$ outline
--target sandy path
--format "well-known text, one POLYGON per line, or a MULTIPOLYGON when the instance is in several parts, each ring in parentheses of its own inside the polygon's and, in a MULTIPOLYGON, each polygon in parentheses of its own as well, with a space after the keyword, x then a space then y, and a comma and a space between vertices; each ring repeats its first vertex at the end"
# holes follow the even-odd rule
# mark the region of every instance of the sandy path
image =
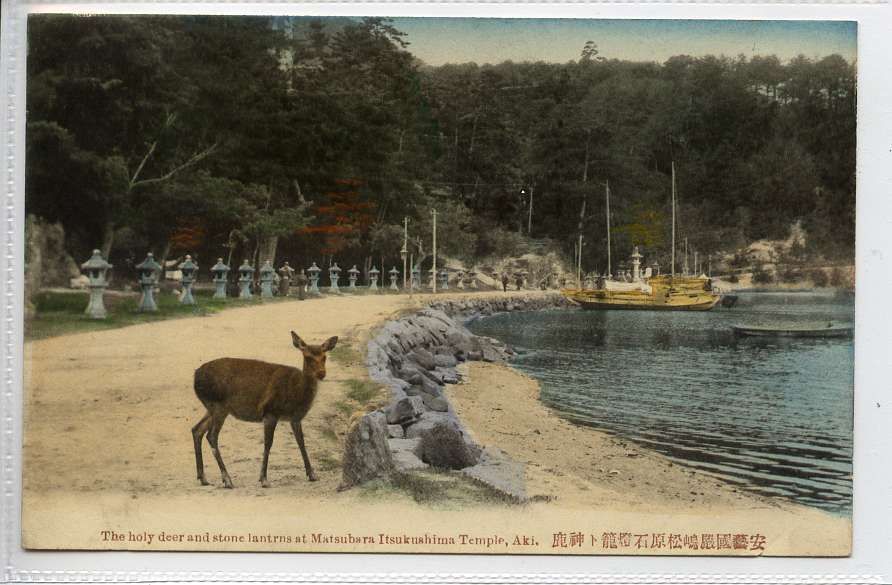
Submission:
MULTIPOLYGON (((344 380, 365 378, 365 368, 354 360, 329 360, 328 375, 304 424, 308 450, 321 481, 307 482, 296 445, 286 424, 279 427, 270 462, 271 489, 261 489, 257 480, 262 446, 262 426, 229 419, 220 436, 221 449, 237 489, 221 489, 217 467, 205 445, 205 463, 212 486, 202 487, 196 482, 190 428, 204 411, 191 390, 192 373, 203 362, 225 355, 299 365, 301 358, 290 342, 289 329, 316 344, 333 334, 360 351, 371 328, 393 314, 421 305, 431 297, 380 296, 313 299, 234 309, 206 317, 165 321, 102 332, 69 335, 25 344, 24 543, 31 548, 88 548, 213 550, 317 550, 556 553, 603 554, 594 544, 606 528, 643 530, 720 530, 768 533, 772 554, 815 551, 819 534, 826 554, 844 554, 848 546, 849 521, 806 509, 779 509, 760 503, 757 510, 717 487, 712 479, 671 474, 672 483, 651 474, 633 488, 624 481, 653 456, 644 453, 633 459, 592 464, 588 457, 575 458, 571 449, 558 458, 551 449, 568 448, 553 437, 571 437, 575 446, 592 437, 552 416, 535 400, 534 385, 517 383, 519 374, 504 368, 474 366, 470 383, 455 389, 453 395, 474 432, 486 443, 501 445, 529 464, 531 493, 561 493, 559 500, 519 507, 488 503, 457 504, 447 501, 422 506, 394 489, 336 491, 343 437, 350 419, 344 380), (536 545, 430 544, 312 542, 310 534, 377 536, 380 532, 456 538, 463 532, 484 537, 497 533, 510 541, 516 535, 534 536, 536 545), (586 530, 587 546, 571 550, 550 547, 553 532, 573 529, 586 530), (231 534, 236 541, 158 540, 161 534, 231 534), (678 499, 687 490, 667 486, 680 480, 696 481, 703 496, 678 499), (600 467, 620 470, 619 478, 592 472, 600 467), (130 533, 155 535, 151 542, 130 538, 130 533), (121 540, 109 540, 108 530, 128 535, 121 540), (540 431, 533 438, 521 426, 540 431), (529 420, 504 418, 509 412, 529 420), (784 521, 789 529, 773 530, 784 521)), ((588 442, 586 452, 613 454, 607 442, 588 442)), ((683 551, 649 550, 622 550, 626 554, 675 554, 683 551)))

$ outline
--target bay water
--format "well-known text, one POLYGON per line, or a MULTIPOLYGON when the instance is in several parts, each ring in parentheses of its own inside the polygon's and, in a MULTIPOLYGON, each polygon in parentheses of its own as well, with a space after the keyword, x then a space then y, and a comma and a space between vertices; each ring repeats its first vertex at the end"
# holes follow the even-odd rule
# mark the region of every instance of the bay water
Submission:
POLYGON ((520 352, 512 365, 540 381, 542 401, 567 419, 612 433, 663 453, 675 461, 718 476, 745 489, 842 514, 851 514, 852 478, 854 346, 853 339, 799 339, 735 337, 731 325, 817 325, 853 323, 854 302, 828 293, 791 293, 739 293, 737 305, 730 309, 718 307, 708 312, 585 311, 576 309, 496 314, 468 324, 473 333, 499 338, 520 352))

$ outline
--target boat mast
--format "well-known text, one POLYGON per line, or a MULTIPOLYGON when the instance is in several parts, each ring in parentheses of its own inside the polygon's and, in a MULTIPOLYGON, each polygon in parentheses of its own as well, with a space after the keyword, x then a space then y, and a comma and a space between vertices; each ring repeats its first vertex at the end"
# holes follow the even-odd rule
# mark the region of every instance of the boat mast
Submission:
POLYGON ((671 250, 671 278, 674 279, 675 271, 675 242, 676 220, 676 211, 675 207, 676 191, 676 187, 675 168, 674 161, 672 161, 672 222, 671 239, 672 243, 671 250))
POLYGON ((610 210, 609 201, 610 203, 609 179, 605 183, 606 207, 607 238, 607 275, 608 279, 612 275, 611 266, 611 250, 610 233, 611 229, 610 220, 610 210))

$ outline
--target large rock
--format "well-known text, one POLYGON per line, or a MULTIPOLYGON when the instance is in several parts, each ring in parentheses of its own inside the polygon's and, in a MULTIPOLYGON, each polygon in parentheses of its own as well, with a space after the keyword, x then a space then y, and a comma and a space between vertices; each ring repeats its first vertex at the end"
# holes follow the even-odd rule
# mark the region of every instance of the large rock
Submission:
POLYGON ((460 426, 454 413, 444 413, 428 411, 416 422, 406 428, 406 438, 419 438, 431 431, 437 425, 442 423, 451 426, 460 431, 460 426))
POLYGON ((475 465, 478 460, 478 453, 465 441, 461 432, 453 426, 445 423, 438 423, 421 437, 418 453, 422 461, 436 468, 443 469, 461 469, 475 465))
POLYGON ((407 396, 398 400, 386 409, 386 420, 387 424, 408 424, 420 417, 424 411, 423 400, 417 396, 407 396))
POLYGON ((449 408, 449 403, 444 398, 432 396, 426 393, 421 393, 419 396, 428 410, 438 412, 447 412, 449 408))
POLYGON ((434 356, 434 360, 437 367, 446 368, 454 367, 457 363, 455 356, 450 354, 448 355, 439 353, 434 356))
POLYGON ((496 447, 485 447, 482 452, 476 465, 462 469, 461 473, 494 490, 509 500, 519 503, 527 502, 529 498, 526 492, 525 469, 525 464, 513 460, 496 447))
POLYGON ((365 415, 357 420, 347 435, 343 460, 343 472, 342 481, 339 489, 345 489, 371 480, 380 477, 388 477, 395 469, 388 441, 387 423, 384 415, 380 410, 365 415))
POLYGON ((411 359, 423 368, 430 370, 434 369, 436 365, 434 357, 430 352, 422 348, 415 348, 410 355, 411 359))
POLYGON ((419 458, 418 454, 420 443, 420 439, 390 439, 388 442, 396 470, 404 472, 425 468, 428 466, 419 458))

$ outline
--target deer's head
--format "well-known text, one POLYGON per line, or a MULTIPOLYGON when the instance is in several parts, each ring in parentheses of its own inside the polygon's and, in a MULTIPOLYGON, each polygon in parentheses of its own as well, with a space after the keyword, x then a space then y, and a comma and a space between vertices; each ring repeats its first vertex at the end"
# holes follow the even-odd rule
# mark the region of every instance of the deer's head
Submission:
POLYGON ((320 345, 308 345, 293 331, 291 331, 292 338, 294 346, 301 351, 304 357, 303 371, 305 375, 314 377, 318 380, 323 380, 326 375, 325 362, 326 364, 326 354, 334 348, 338 340, 337 336, 331 337, 320 345))

